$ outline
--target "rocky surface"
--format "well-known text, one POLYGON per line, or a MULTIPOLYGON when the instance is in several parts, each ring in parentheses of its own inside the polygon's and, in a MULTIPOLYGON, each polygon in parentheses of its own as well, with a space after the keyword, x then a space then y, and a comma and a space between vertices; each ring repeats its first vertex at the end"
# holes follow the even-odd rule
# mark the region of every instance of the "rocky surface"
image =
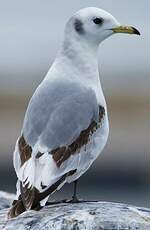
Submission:
POLYGON ((15 195, 11 194, 1 191, 0 192, 0 210, 5 209, 10 207, 10 205, 14 199, 15 195))
POLYGON ((14 197, 15 196, 0 191, 0 229, 7 230, 63 230, 112 230, 150 230, 150 209, 144 208, 140 208, 123 204, 114 203, 106 202, 90 202, 74 204, 62 204, 50 205, 37 212, 35 211, 28 211, 16 218, 9 220, 6 218, 9 206, 14 197))

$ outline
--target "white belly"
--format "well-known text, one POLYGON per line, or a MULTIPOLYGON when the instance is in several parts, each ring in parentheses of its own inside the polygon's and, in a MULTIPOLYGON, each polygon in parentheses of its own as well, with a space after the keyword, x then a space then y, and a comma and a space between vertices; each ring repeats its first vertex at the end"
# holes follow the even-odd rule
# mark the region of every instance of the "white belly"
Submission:
MULTIPOLYGON (((102 151, 106 143, 108 138, 109 130, 108 118, 106 116, 105 118, 102 125, 93 133, 88 144, 80 150, 80 153, 76 153, 74 156, 74 158, 78 158, 77 172, 72 176, 67 178, 66 182, 70 183, 78 179, 82 174, 86 172, 91 165, 96 159, 102 151)), ((74 161, 74 159, 71 160, 74 161)), ((77 159, 76 160, 77 162, 77 159)))

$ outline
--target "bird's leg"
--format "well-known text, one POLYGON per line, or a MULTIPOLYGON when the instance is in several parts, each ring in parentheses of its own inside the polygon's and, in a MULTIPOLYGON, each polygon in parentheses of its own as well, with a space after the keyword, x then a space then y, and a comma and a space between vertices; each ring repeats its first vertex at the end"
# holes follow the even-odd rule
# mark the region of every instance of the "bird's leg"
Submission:
POLYGON ((77 180, 75 181, 74 182, 74 188, 73 195, 71 200, 67 200, 66 203, 79 203, 83 201, 80 201, 77 197, 77 184, 78 180, 77 180))
POLYGON ((51 202, 47 202, 46 205, 50 205, 64 203, 77 203, 92 202, 98 202, 94 200, 89 201, 91 200, 79 200, 77 197, 77 186, 78 180, 77 180, 75 181, 74 182, 74 187, 72 199, 70 200, 65 199, 63 200, 51 202))
POLYGON ((49 205, 57 204, 62 203, 77 203, 81 202, 77 197, 77 184, 78 180, 77 180, 75 181, 74 182, 74 186, 73 195, 71 200, 66 199, 58 201, 51 202, 47 202, 46 205, 46 206, 49 205))
POLYGON ((74 182, 74 189, 72 198, 71 202, 74 203, 80 202, 79 201, 77 197, 77 186, 78 180, 77 180, 75 181, 74 182))
POLYGON ((65 201, 65 203, 79 203, 92 202, 96 202, 98 201, 90 200, 92 201, 88 200, 84 200, 80 199, 82 200, 78 199, 77 194, 77 188, 78 180, 77 180, 75 181, 74 182, 74 189, 72 199, 70 200, 65 201))

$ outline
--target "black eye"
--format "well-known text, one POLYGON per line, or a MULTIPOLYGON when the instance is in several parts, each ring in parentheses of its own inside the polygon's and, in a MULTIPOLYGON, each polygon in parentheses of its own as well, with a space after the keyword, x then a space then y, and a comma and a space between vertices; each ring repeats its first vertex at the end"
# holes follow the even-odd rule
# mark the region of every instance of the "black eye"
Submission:
POLYGON ((103 19, 101 18, 97 18, 93 19, 93 22, 96 24, 102 24, 103 23, 103 19))

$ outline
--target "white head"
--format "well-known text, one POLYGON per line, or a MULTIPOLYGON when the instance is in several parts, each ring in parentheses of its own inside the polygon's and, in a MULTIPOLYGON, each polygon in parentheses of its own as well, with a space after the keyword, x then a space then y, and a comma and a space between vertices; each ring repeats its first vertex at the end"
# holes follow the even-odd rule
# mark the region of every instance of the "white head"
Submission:
POLYGON ((119 33, 140 34, 138 30, 133 27, 129 26, 121 26, 120 24, 112 15, 105 11, 101 9, 93 7, 90 7, 79 10, 76 14, 71 17, 66 26, 65 35, 71 39, 71 37, 76 37, 77 39, 86 41, 91 42, 94 44, 98 45, 105 39, 115 33, 119 33))

